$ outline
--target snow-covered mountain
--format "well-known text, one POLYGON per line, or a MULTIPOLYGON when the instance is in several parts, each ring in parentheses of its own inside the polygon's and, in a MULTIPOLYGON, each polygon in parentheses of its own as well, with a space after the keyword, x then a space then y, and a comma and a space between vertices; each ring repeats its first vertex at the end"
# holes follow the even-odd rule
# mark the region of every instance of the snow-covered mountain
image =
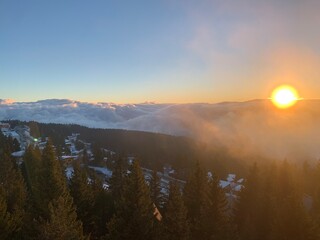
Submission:
POLYGON ((320 158, 320 100, 310 100, 300 101, 295 107, 285 110, 278 110, 267 100, 259 100, 244 102, 232 102, 212 104, 199 103, 195 104, 153 104, 149 103, 139 104, 87 103, 62 99, 53 99, 34 102, 17 102, 6 100, 0 100, 0 120, 15 119, 28 121, 32 120, 47 123, 73 123, 96 128, 116 128, 164 133, 175 135, 183 135, 190 136, 210 144, 224 146, 234 155, 245 156, 252 153, 277 158, 296 158, 305 157, 315 159, 320 158))

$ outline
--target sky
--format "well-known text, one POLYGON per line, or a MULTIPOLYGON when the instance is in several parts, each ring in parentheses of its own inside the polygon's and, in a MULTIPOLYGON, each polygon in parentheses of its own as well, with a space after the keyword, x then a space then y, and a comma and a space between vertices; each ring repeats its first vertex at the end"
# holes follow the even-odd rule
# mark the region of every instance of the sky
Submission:
POLYGON ((320 13, 320 1, 314 0, 272 0, 268 1, 252 0, 161 0, 157 1, 67 0, 44 1, 40 0, 0 0, 0 98, 18 101, 34 101, 42 99, 70 99, 88 102, 140 103, 142 102, 177 103, 236 101, 268 98, 275 87, 282 84, 294 85, 302 98, 320 98, 320 13))

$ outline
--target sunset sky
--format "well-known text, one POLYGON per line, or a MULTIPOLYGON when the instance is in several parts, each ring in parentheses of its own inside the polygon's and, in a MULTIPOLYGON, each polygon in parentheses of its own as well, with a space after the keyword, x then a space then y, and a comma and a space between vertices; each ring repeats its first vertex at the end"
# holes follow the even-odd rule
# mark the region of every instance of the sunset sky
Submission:
POLYGON ((316 0, 299 1, 291 0, 273 0, 269 1, 249 0, 202 0, 116 1, 98 0, 92 1, 76 0, 34 1, 0 0, 0 99, 13 99, 17 101, 31 101, 53 98, 64 98, 92 102, 135 103, 149 101, 170 103, 240 101, 270 97, 273 88, 282 84, 289 84, 296 87, 301 97, 308 98, 319 98, 320 88, 320 1, 316 0))

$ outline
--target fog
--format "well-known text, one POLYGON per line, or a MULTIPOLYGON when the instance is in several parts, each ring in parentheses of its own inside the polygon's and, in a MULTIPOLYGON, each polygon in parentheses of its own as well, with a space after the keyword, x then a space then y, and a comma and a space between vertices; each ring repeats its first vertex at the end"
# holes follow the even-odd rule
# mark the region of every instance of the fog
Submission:
POLYGON ((285 110, 280 110, 274 107, 269 100, 259 100, 243 102, 235 102, 212 104, 199 103, 193 104, 125 104, 100 103, 96 104, 67 100, 58 100, 54 99, 35 102, 17 102, 6 100, 0 100, 0 120, 16 119, 26 121, 32 120, 45 123, 72 123, 95 128, 111 128, 146 131, 178 135, 189 136, 214 147, 225 147, 234 157, 245 158, 259 155, 265 158, 295 160, 317 160, 320 156, 320 100, 307 100, 299 101, 296 106, 285 110))

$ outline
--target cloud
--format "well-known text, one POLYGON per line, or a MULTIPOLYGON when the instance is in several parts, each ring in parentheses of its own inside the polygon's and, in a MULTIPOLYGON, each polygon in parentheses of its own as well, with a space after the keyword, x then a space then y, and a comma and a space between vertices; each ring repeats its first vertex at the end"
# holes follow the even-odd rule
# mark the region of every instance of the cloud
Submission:
POLYGON ((27 121, 32 120, 47 123, 72 123, 95 128, 109 128, 137 130, 179 135, 189 136, 206 143, 209 146, 226 148, 234 157, 245 158, 256 156, 261 156, 274 159, 288 159, 303 160, 308 159, 317 160, 320 156, 320 127, 318 123, 320 119, 320 100, 307 100, 301 101, 291 109, 285 110, 278 110, 267 100, 260 100, 244 102, 235 102, 212 104, 125 104, 101 103, 95 104, 69 100, 57 100, 53 99, 35 102, 16 102, 1 100, 0 109, 0 120, 17 119, 27 121))

